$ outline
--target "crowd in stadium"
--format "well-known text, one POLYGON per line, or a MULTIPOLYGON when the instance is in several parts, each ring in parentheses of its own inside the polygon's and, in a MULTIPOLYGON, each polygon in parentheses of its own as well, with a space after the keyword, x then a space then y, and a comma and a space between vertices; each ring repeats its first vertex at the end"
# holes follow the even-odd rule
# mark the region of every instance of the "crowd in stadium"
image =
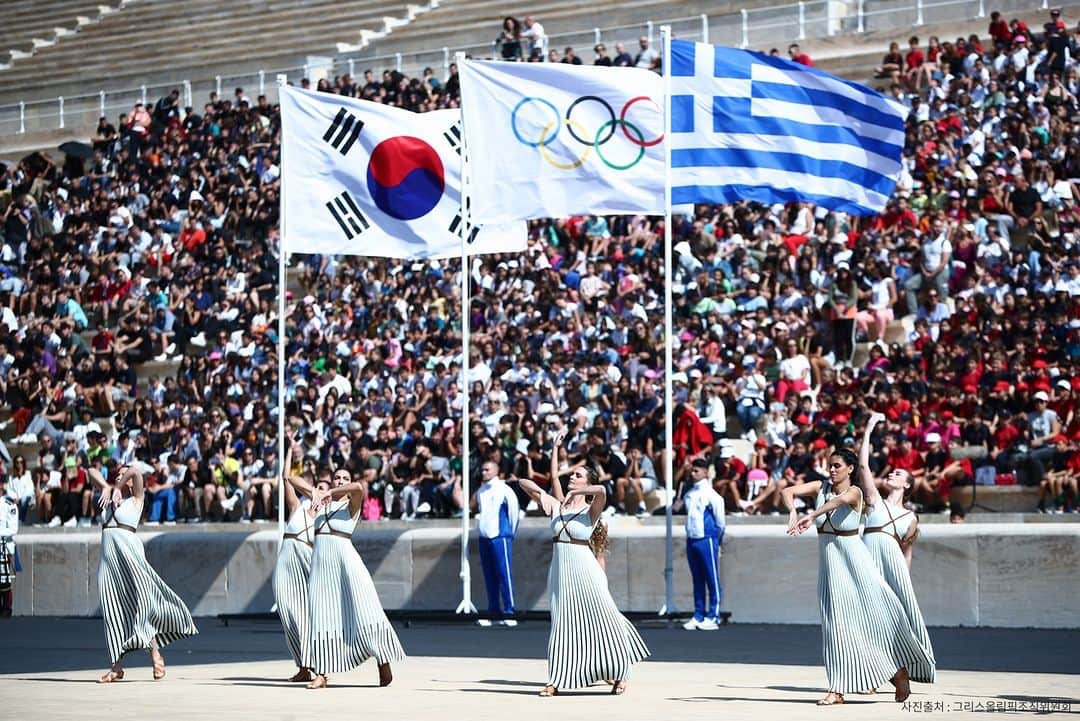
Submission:
MULTIPOLYGON (((994 14, 988 36, 892 49, 875 71, 883 90, 910 108, 904 173, 890 206, 878 217, 857 219, 805 204, 705 206, 675 220, 674 314, 675 468, 680 481, 694 458, 706 454, 729 513, 774 513, 786 484, 822 477, 830 448, 853 445, 872 409, 889 417, 871 453, 874 472, 903 467, 916 476, 911 502, 924 511, 946 510, 955 485, 1017 483, 1040 487, 1039 510, 1074 512, 1080 460, 1080 244, 1076 241, 1080 194, 1079 28, 1070 31, 1056 14, 1038 32, 994 14)), ((8 409, 1 457, 7 490, 39 523, 90 524, 97 509, 85 469, 117 463, 138 463, 151 480, 150 522, 276 518, 277 398, 278 108, 239 89, 196 108, 182 108, 176 92, 97 127, 93 158, 56 164, 40 154, 0 170, 0 392, 8 409)), ((527 252, 476 257, 471 264, 471 468, 494 459, 505 474, 549 482, 552 439, 565 434, 569 465, 592 463, 600 469, 615 513, 646 513, 664 468, 663 219, 658 217, 590 216, 530 221, 527 252)), ((451 516, 461 513, 461 317, 459 261, 416 262, 358 257, 292 257, 301 290, 288 294, 285 404, 296 470, 324 474, 344 463, 363 473, 375 492, 365 518, 451 516)), ((458 106, 458 78, 453 67, 448 78, 408 78, 395 71, 321 80, 316 88, 421 111, 458 106)))

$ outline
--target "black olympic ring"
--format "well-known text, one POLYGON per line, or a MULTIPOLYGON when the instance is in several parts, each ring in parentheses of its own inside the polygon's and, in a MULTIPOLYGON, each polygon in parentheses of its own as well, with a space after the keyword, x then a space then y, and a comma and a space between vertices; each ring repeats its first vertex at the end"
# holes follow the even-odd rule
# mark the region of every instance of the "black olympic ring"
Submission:
POLYGON ((578 98, 571 104, 566 112, 565 118, 567 122, 567 129, 571 137, 583 145, 588 146, 594 145, 594 142, 580 137, 576 133, 570 123, 572 113, 575 107, 579 104, 586 101, 594 101, 599 103, 606 109, 609 114, 609 120, 602 125, 601 128, 611 123, 607 136, 602 140, 595 141, 596 145, 603 145, 614 136, 616 115, 610 104, 598 96, 589 95, 591 96, 582 96, 578 98))

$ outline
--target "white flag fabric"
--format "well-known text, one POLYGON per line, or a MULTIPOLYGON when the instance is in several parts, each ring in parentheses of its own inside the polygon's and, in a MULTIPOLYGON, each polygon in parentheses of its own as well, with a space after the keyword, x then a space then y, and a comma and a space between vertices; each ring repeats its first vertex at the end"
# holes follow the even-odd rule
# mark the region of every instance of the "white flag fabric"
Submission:
POLYGON ((602 213, 664 213, 664 180, 662 78, 649 70, 633 68, 586 67, 557 64, 465 61, 460 69, 462 104, 471 187, 475 189, 471 213, 476 222, 506 222, 511 220, 602 213))
MULTIPOLYGON (((288 87, 280 88, 283 144, 283 248, 288 252, 361 255, 404 258, 439 258, 461 256, 461 139, 459 111, 443 110, 420 114, 368 101, 288 87)), ((528 232, 521 222, 502 226, 473 227, 467 239, 468 254, 524 251, 528 232)))

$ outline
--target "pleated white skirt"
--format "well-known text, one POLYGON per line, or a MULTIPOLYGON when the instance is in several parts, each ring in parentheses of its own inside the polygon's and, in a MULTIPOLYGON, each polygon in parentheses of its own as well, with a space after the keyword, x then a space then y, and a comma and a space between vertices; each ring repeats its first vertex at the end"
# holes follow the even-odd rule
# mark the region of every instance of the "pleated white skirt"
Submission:
POLYGON ((901 603, 911 628, 914 632, 917 640, 924 653, 925 659, 917 659, 908 669, 912 680, 925 683, 933 683, 935 679, 936 663, 931 643, 912 584, 908 567, 901 548, 893 537, 885 533, 876 532, 864 534, 863 540, 880 574, 901 603))
POLYGON ((876 688, 890 680, 901 667, 907 667, 909 671, 932 663, 921 646, 900 602, 878 572, 868 550, 859 536, 838 536, 819 533, 819 565, 818 588, 823 639, 823 653, 829 691, 846 694, 876 688))
POLYGON ((287 645, 296 665, 301 667, 308 614, 308 594, 307 590, 312 561, 312 547, 300 541, 288 538, 283 540, 272 577, 272 584, 277 612, 286 636, 287 645))
POLYGON ((398 638, 381 605, 369 572, 349 539, 328 534, 316 534, 308 590, 308 629, 301 665, 320 674, 340 673, 351 670, 373 656, 380 665, 403 660, 405 655, 398 638))
POLYGON ((130 651, 149 649, 153 641, 161 648, 178 639, 199 634, 186 605, 166 584, 149 564, 142 542, 137 534, 123 529, 103 529, 98 574, 98 586, 110 660, 113 664, 130 651))
POLYGON ((632 665, 648 657, 650 652, 636 629, 619 611, 608 589, 606 576, 588 546, 555 542, 548 580, 551 602, 551 628, 548 647, 548 685, 561 689, 581 688, 603 680, 621 681, 629 679, 632 665))

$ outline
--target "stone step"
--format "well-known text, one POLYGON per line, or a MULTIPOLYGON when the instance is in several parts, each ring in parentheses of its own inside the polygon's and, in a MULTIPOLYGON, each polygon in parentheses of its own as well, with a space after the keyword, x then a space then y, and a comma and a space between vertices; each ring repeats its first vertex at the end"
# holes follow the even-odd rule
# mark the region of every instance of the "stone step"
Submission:
POLYGON ((951 488, 950 502, 958 505, 970 513, 983 512, 1012 513, 1031 513, 1036 511, 1039 497, 1039 488, 1019 485, 1005 486, 961 486, 951 488))

